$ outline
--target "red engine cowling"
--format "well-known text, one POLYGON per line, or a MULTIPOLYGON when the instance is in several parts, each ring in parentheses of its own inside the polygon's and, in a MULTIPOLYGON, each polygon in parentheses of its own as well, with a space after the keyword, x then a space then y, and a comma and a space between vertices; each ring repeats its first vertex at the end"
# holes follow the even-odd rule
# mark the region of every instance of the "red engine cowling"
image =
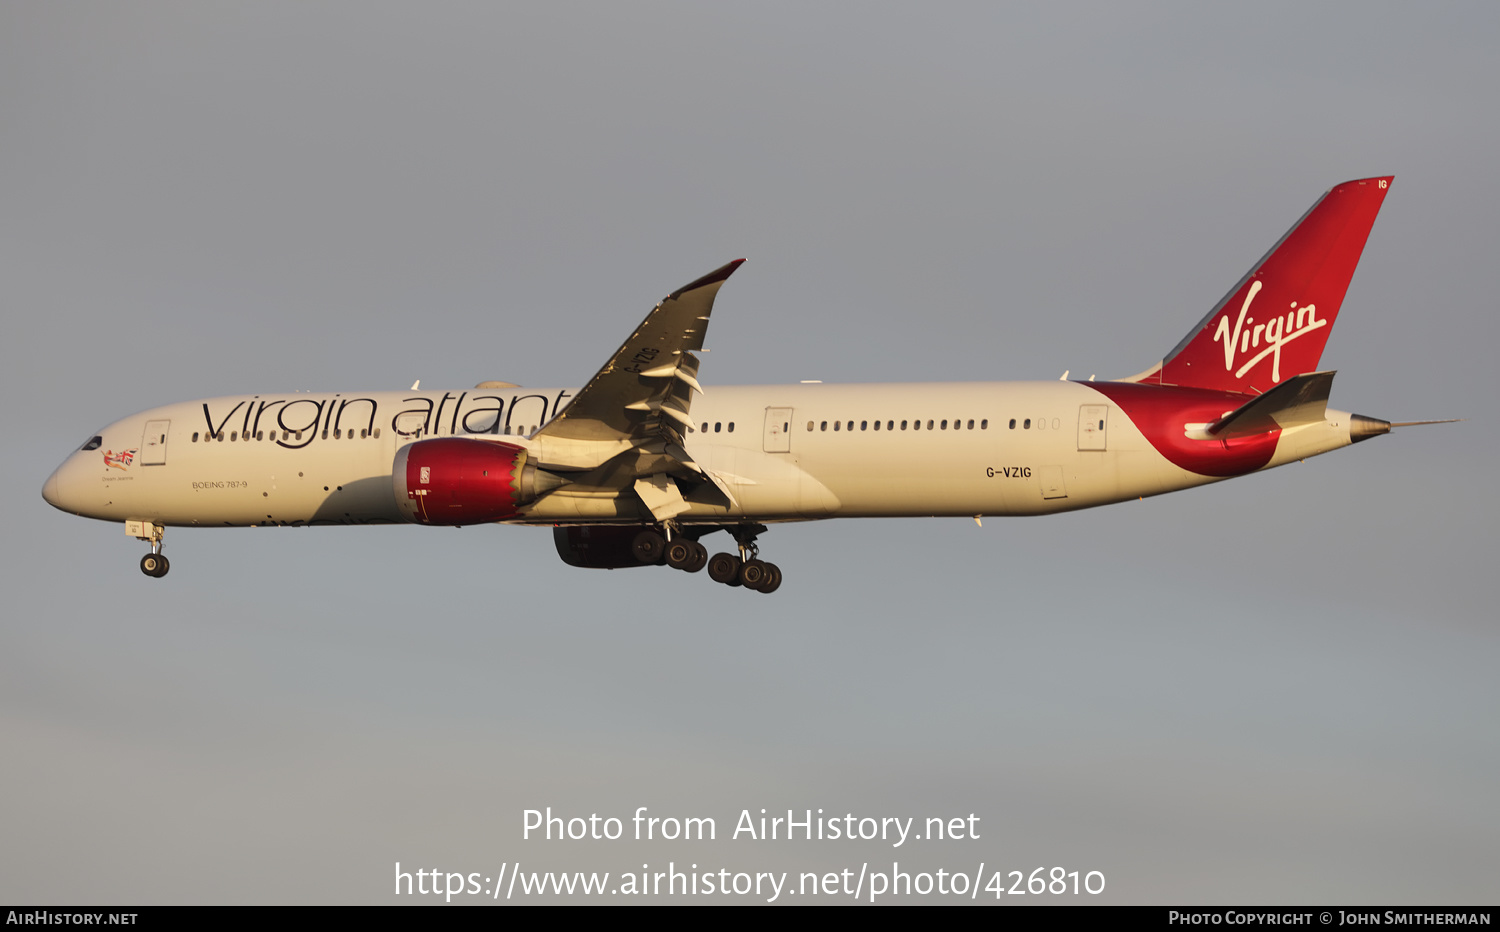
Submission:
POLYGON ((586 568, 623 568, 647 565, 640 562, 632 552, 632 542, 642 530, 641 526, 596 526, 554 526, 554 543, 561 560, 572 566, 586 568))
POLYGON ((429 525, 456 526, 496 522, 515 516, 520 508, 538 495, 536 466, 527 462, 527 450, 516 445, 461 438, 439 438, 413 442, 397 452, 391 477, 397 506, 408 521, 429 525))

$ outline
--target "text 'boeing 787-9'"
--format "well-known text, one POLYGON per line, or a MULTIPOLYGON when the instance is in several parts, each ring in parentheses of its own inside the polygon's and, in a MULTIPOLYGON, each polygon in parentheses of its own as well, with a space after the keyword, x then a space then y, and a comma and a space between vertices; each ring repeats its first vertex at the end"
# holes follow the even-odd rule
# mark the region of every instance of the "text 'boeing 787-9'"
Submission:
POLYGON ((161 548, 164 528, 376 524, 457 526, 492 523, 552 526, 556 551, 570 565, 603 569, 664 564, 765 593, 780 587, 781 569, 759 558, 757 540, 772 523, 838 517, 1033 515, 1079 509, 1179 490, 1290 463, 1384 433, 1397 424, 1327 408, 1334 373, 1316 368, 1391 177, 1349 181, 1328 191, 1159 363, 1121 380, 845 385, 701 386, 699 357, 716 295, 741 261, 732 262, 665 297, 582 388, 529 389, 488 381, 466 391, 262 394, 197 400, 144 411, 101 428, 45 481, 44 498, 62 511, 125 524, 127 533, 152 544, 140 567, 149 576, 165 576, 169 564, 161 548), (722 529, 735 540, 738 550, 710 556, 700 539, 722 529))

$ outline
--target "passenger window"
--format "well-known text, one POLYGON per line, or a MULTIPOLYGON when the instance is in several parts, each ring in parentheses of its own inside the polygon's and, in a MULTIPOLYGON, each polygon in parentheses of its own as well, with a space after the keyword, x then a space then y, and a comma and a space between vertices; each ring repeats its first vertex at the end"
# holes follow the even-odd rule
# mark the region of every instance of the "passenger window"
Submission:
MULTIPOLYGON (((863 431, 867 430, 868 425, 868 421, 860 421, 860 430, 863 431)), ((852 428, 852 421, 851 426, 852 428)))
POLYGON ((734 422, 728 422, 728 432, 734 432, 734 422))
MULTIPOLYGON (((981 421, 981 429, 983 430, 987 429, 987 425, 988 423, 987 419, 981 421)), ((1012 427, 1014 426, 1012 423, 1012 427)))
POLYGON ((230 442, 237 442, 237 431, 232 431, 230 437, 230 442))
POLYGON ((929 431, 933 429, 933 424, 934 424, 933 420, 929 419, 927 423, 927 428, 929 431))
POLYGON ((946 418, 941 421, 941 429, 946 430, 948 426, 948 422, 946 418))
POLYGON ((841 428, 842 422, 838 421, 834 421, 834 431, 838 432, 841 428))
POLYGON ((974 429, 974 419, 969 419, 967 423, 967 429, 971 430, 974 429))
POLYGON ((881 424, 878 420, 874 422, 873 429, 877 431, 881 430, 881 424))
POLYGON ((814 428, 814 421, 807 421, 807 431, 811 432, 814 428))
POLYGON ((820 431, 826 431, 828 428, 828 421, 822 421, 820 427, 820 431))
POLYGON ((893 430, 895 427, 895 422, 892 420, 887 422, 887 430, 893 430))
POLYGON ((722 422, 715 422, 714 427, 714 432, 716 433, 721 432, 722 428, 722 422))
POLYGON ((334 429, 334 440, 342 439, 341 429, 334 429))
POLYGON ((196 443, 199 439, 199 433, 195 431, 192 435, 192 442, 196 443))
POLYGON ((704 422, 702 426, 702 432, 706 433, 709 432, 709 427, 707 422, 704 422))
MULTIPOLYGON (((380 435, 380 428, 375 428, 373 435, 375 439, 379 439, 380 435)), ((298 432, 297 439, 301 440, 301 432, 298 432)))
POLYGON ((908 429, 908 421, 902 420, 900 429, 904 431, 908 429))
POLYGON ((1031 425, 1031 419, 1025 419, 1023 423, 1023 429, 1030 429, 1031 425))
POLYGON ((368 435, 368 429, 361 429, 360 434, 360 439, 367 439, 368 435))

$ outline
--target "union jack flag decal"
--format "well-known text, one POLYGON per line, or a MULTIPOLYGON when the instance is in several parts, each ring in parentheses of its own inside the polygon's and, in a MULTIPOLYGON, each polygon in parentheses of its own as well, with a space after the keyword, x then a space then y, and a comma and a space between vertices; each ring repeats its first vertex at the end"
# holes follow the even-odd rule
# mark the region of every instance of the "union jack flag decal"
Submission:
POLYGON ((103 454, 105 465, 109 467, 118 468, 122 470, 126 469, 132 462, 137 449, 131 449, 116 453, 108 450, 103 454))

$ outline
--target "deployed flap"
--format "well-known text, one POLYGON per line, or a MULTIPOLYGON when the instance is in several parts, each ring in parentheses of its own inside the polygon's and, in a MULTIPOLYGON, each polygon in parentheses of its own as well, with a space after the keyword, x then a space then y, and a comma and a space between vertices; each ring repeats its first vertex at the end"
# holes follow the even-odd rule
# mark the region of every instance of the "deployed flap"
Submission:
POLYGON ((634 486, 637 495, 656 520, 665 521, 687 510, 691 507, 684 499, 675 482, 668 475, 660 473, 649 477, 636 479, 634 486))
POLYGON ((544 441, 557 440, 570 447, 575 443, 606 443, 597 450, 607 456, 609 445, 618 450, 660 439, 681 445, 691 418, 689 412, 693 391, 702 391, 696 379, 699 362, 692 352, 701 350, 714 299, 721 285, 745 260, 736 260, 667 296, 650 312, 634 332, 560 414, 543 427, 536 435, 544 441))
POLYGON ((1209 425, 1205 432, 1217 439, 1228 439, 1321 422, 1326 419, 1326 407, 1335 371, 1302 374, 1287 380, 1209 425))

